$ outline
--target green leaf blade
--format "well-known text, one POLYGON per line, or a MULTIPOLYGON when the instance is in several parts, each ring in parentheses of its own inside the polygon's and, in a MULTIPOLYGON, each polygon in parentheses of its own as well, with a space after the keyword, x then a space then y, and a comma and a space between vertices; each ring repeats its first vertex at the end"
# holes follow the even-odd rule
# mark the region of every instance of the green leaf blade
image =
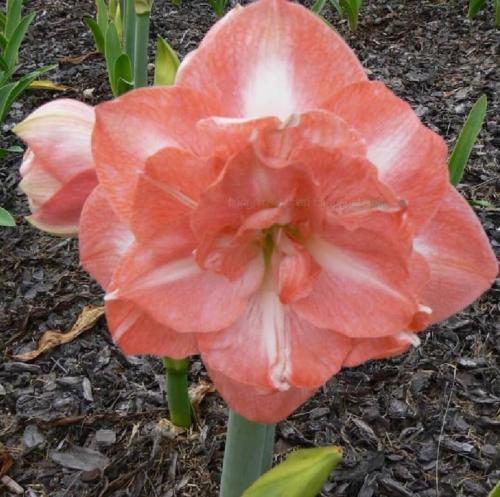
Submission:
POLYGON ((479 12, 484 6, 486 2, 486 0, 471 0, 469 1, 468 12, 468 17, 472 19, 476 17, 479 12))
POLYGON ((83 20, 88 28, 91 32, 93 36, 95 45, 98 52, 104 54, 105 47, 105 43, 104 34, 95 20, 91 17, 85 16, 83 20))
POLYGON ((4 32, 6 38, 10 39, 20 22, 21 22, 22 0, 7 0, 7 14, 5 19, 4 32))
POLYGON ((133 71, 131 62, 129 57, 126 53, 122 53, 118 58, 115 63, 114 73, 117 81, 117 96, 121 95, 133 89, 133 71))
POLYGON ((489 497, 500 497, 500 482, 498 482, 492 490, 488 496, 489 497))
POLYGON ((466 120, 453 149, 448 165, 451 183, 456 186, 460 181, 463 175, 465 167, 468 161, 473 148, 484 121, 486 115, 487 105, 487 98, 483 94, 474 104, 466 120))
POLYGON ((314 497, 320 492, 323 485, 333 469, 339 464, 342 458, 342 451, 336 447, 321 447, 323 448, 304 449, 293 452, 284 462, 267 472, 245 491, 242 497, 314 497))
POLYGON ((119 78, 116 77, 115 68, 118 59, 122 53, 122 49, 116 28, 113 22, 110 22, 107 28, 105 38, 105 56, 108 74, 113 96, 119 96, 119 78))
POLYGON ((177 71, 180 64, 178 56, 168 43, 159 34, 157 38, 157 43, 155 64, 154 85, 157 86, 168 86, 174 84, 177 71))
POLYGON ((0 226, 8 227, 12 227, 16 226, 16 224, 15 220, 11 214, 5 209, 1 207, 0 208, 0 226))
POLYGON ((9 39, 9 37, 7 37, 8 42, 4 54, 4 58, 9 68, 14 66, 17 62, 19 49, 25 35, 30 25, 33 21, 36 16, 36 13, 31 13, 23 18, 19 23, 9 39))

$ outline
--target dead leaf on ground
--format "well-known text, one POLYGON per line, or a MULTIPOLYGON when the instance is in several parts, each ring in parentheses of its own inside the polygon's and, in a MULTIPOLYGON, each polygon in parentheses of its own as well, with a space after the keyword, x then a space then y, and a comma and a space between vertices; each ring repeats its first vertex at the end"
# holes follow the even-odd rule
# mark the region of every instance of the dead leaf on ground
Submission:
POLYGON ((77 65, 82 63, 88 59, 100 56, 100 53, 96 51, 88 53, 77 56, 71 56, 65 57, 59 62, 62 64, 66 64, 77 65))
POLYGON ((6 450, 2 450, 0 453, 0 477, 2 477, 8 473, 13 465, 13 459, 9 452, 6 450))
POLYGON ((28 362, 34 359, 43 353, 56 347, 70 342, 83 332, 88 330, 93 327, 98 320, 104 313, 104 306, 94 307, 84 307, 77 320, 70 331, 66 333, 62 333, 58 331, 46 331, 40 340, 36 349, 29 352, 12 356, 12 359, 23 362, 28 362))
POLYGON ((173 439, 180 435, 185 433, 186 429, 177 426, 172 423, 169 419, 165 418, 161 418, 156 425, 156 432, 160 435, 169 439, 173 439))
POLYGON ((204 398, 210 393, 215 392, 215 388, 213 384, 206 380, 201 380, 197 385, 189 388, 189 395, 195 415, 198 419, 199 415, 199 407, 204 398))
POLYGON ((48 80, 35 80, 27 87, 31 90, 42 90, 59 91, 63 92, 68 91, 76 91, 74 88, 48 80))

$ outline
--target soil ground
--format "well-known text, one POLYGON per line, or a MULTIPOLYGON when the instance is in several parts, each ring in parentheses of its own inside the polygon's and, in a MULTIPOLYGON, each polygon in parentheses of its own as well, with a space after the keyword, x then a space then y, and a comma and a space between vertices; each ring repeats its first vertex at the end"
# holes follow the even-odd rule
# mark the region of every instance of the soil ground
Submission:
MULTIPOLYGON (((102 290, 78 266, 77 241, 44 235, 22 220, 29 212, 24 196, 17 191, 19 155, 3 160, 0 170, 0 204, 15 213, 19 226, 0 230, 0 351, 0 454, 10 453, 14 463, 8 474, 32 497, 216 497, 223 452, 227 408, 217 394, 211 392, 202 402, 197 426, 188 433, 173 437, 164 421, 169 416, 163 398, 162 363, 154 357, 127 358, 112 344, 103 320, 72 342, 50 351, 29 364, 12 361, 9 355, 32 349, 46 329, 69 330, 84 305, 100 305, 102 290), (70 455, 80 461, 102 456, 109 464, 104 472, 73 469, 70 455), (82 455, 80 447, 97 450, 82 455)), ((500 286, 500 281, 471 308, 423 333, 421 347, 393 360, 372 362, 340 373, 277 429, 276 452, 278 458, 292 448, 336 444, 346 449, 344 461, 327 482, 322 496, 353 497, 484 497, 500 477, 500 369, 499 365, 500 331, 498 307, 500 286)), ((499 174, 498 147, 500 140, 498 37, 491 10, 486 10, 472 23, 465 17, 465 0, 395 0, 387 2, 365 0, 358 32, 352 35, 333 10, 325 13, 356 51, 373 79, 381 79, 411 104, 424 121, 452 145, 474 100, 484 92, 489 98, 488 118, 459 189, 468 199, 487 200, 492 206, 476 210, 496 250, 500 244, 499 174)), ((32 0, 28 8, 39 13, 21 52, 24 71, 43 64, 60 63, 49 77, 72 88, 66 95, 94 104, 110 97, 103 59, 93 55, 77 65, 68 60, 94 51, 92 39, 81 21, 84 14, 92 14, 93 4, 90 0, 32 0)), ((163 0, 156 1, 151 34, 161 33, 182 56, 193 49, 216 18, 207 3, 187 0, 178 8, 163 0)), ((15 105, 2 132, 2 145, 16 143, 8 129, 39 105, 60 95, 32 90, 15 105)), ((190 373, 193 385, 208 380, 200 361, 194 359, 190 373)), ((0 495, 11 495, 2 486, 0 495)))

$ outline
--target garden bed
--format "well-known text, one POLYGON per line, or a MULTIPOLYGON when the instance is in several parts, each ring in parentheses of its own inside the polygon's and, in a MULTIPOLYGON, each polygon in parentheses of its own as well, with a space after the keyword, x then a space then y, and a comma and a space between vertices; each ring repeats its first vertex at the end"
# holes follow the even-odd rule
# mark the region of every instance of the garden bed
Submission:
MULTIPOLYGON (((36 230, 22 219, 29 212, 25 198, 17 191, 19 156, 4 158, 0 170, 0 204, 15 214, 18 228, 0 229, 0 348, 3 352, 0 368, 0 454, 10 453, 14 463, 8 474, 33 497, 140 497, 216 497, 223 453, 227 408, 217 393, 208 393, 200 405, 197 425, 187 433, 174 433, 167 423, 162 362, 152 357, 126 357, 112 344, 103 319, 72 342, 45 353, 29 364, 11 360, 11 355, 31 350, 46 330, 68 331, 84 307, 102 303, 102 290, 78 265, 77 241, 52 237, 36 230), (104 473, 75 469, 71 454, 80 460, 97 456, 94 452, 82 452, 81 446, 100 452, 108 465, 104 473)), ((499 364, 500 330, 498 306, 500 287, 498 279, 492 290, 464 312, 422 334, 422 346, 390 361, 376 361, 340 373, 278 428, 275 452, 279 456, 292 448, 334 444, 344 447, 345 459, 327 483, 322 495, 340 497, 483 497, 500 477, 500 369, 499 364)), ((497 38, 492 12, 485 11, 472 24, 465 16, 465 1, 365 1, 358 32, 352 35, 332 10, 325 13, 353 47, 373 79, 381 79, 414 107, 425 123, 453 143, 473 102, 484 92, 489 98, 488 117, 459 190, 470 199, 486 201, 492 206, 476 210, 496 250, 500 245, 499 170, 500 121, 497 38)), ((96 104, 111 97, 103 58, 93 53, 93 42, 82 21, 83 14, 93 14, 91 1, 33 0, 27 8, 39 12, 23 48, 21 63, 26 70, 57 61, 60 67, 47 76, 71 88, 63 95, 96 104)), ((162 34, 182 56, 193 49, 216 19, 208 3, 186 0, 180 8, 158 0, 153 11, 152 35, 162 34)), ((62 94, 27 92, 14 107, 3 131, 2 146, 16 142, 7 130, 41 104, 62 94)), ((209 379, 199 359, 193 360, 190 375, 193 385, 204 385, 209 379)))

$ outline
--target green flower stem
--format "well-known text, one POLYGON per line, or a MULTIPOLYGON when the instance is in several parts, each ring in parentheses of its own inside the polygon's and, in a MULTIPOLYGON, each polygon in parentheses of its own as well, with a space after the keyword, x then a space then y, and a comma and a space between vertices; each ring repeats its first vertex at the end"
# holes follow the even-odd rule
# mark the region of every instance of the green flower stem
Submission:
POLYGON ((276 425, 267 425, 265 446, 263 452, 261 474, 263 474, 271 468, 273 460, 274 449, 275 439, 276 425))
POLYGON ((136 27, 135 0, 124 0, 124 7, 122 11, 123 15, 123 26, 124 48, 131 61, 133 67, 134 67, 135 49, 135 31, 136 27))
POLYGON ((189 367, 189 359, 173 359, 166 356, 163 360, 165 366, 166 376, 167 401, 169 408, 171 420, 174 425, 188 429, 191 425, 191 417, 192 409, 188 391, 188 380, 187 375, 189 367))
POLYGON ((272 461, 272 451, 274 444, 274 426, 252 422, 240 416, 231 409, 229 418, 221 481, 220 497, 240 497, 247 488, 262 474, 264 467, 268 467, 272 461))
POLYGON ((150 15, 150 11, 142 14, 135 14, 136 21, 135 32, 135 46, 134 69, 134 88, 144 87, 147 86, 148 80, 148 51, 149 37, 150 15))

